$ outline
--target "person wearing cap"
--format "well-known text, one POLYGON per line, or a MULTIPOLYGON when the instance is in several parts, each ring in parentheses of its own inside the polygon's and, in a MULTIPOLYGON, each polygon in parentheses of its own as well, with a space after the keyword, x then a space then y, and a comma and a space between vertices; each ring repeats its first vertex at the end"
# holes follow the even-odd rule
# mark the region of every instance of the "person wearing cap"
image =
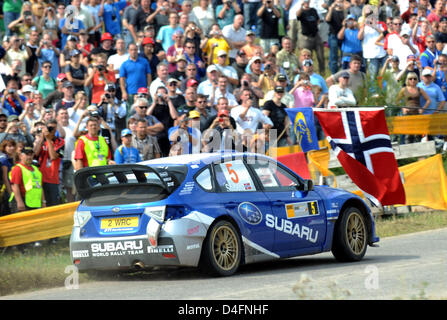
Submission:
POLYGON ((116 164, 127 164, 141 162, 142 160, 139 153, 138 149, 132 146, 132 134, 131 130, 126 128, 121 131, 121 138, 122 144, 116 149, 114 157, 116 164))
POLYGON ((33 147, 35 156, 38 160, 39 165, 42 175, 42 186, 48 206, 59 205, 61 200, 60 198, 59 187, 60 182, 59 177, 59 170, 63 156, 64 158, 65 142, 62 138, 56 137, 56 133, 58 124, 56 119, 51 120, 46 122, 42 129, 41 133, 36 134, 36 138, 33 147))
POLYGON ((92 49, 91 52, 91 59, 95 59, 97 54, 104 53, 107 55, 107 59, 112 55, 116 53, 116 50, 114 49, 113 42, 114 41, 113 36, 109 33, 105 32, 107 33, 102 34, 100 41, 100 45, 97 47, 92 49))
POLYGON ((402 85, 398 83, 398 76, 401 71, 399 68, 399 58, 396 56, 392 56, 387 58, 385 62, 378 75, 378 79, 387 79, 385 84, 382 81, 386 94, 386 102, 392 105, 395 101, 395 98, 400 89, 401 89, 402 85))
POLYGON ((264 51, 261 46, 256 43, 256 33, 251 30, 247 30, 245 40, 246 44, 239 50, 242 50, 246 53, 248 61, 249 59, 250 61, 253 57, 258 56, 264 56, 264 51))
POLYGON ((77 142, 75 150, 74 161, 75 159, 74 169, 78 170, 86 167, 101 166, 109 164, 115 164, 111 157, 111 151, 104 137, 99 135, 100 125, 97 117, 88 117, 86 124, 87 134, 81 136, 77 142))
POLYGON ((271 46, 279 41, 279 35, 278 30, 279 20, 281 17, 281 13, 279 9, 275 5, 273 0, 262 0, 262 6, 257 10, 256 14, 261 26, 259 33, 260 45, 265 53, 268 52, 271 46))
POLYGON ((200 93, 209 96, 213 93, 215 85, 217 85, 218 73, 217 67, 215 65, 211 65, 207 67, 206 72, 206 80, 202 81, 199 85, 197 89, 197 93, 200 93))
MULTIPOLYGON (((431 101, 428 107, 424 107, 422 111, 423 114, 432 114, 441 110, 443 110, 446 100, 443 93, 441 89, 437 84, 433 82, 435 80, 433 76, 433 70, 427 67, 423 70, 421 75, 422 81, 417 84, 418 87, 423 89, 427 94, 431 101)), ((421 96, 421 105, 425 105, 425 99, 421 96)))
POLYGON ((63 90, 63 98, 59 101, 56 103, 55 108, 56 112, 61 108, 67 109, 71 108, 75 105, 74 94, 74 85, 69 81, 65 81, 62 86, 63 87, 62 92, 63 90))
POLYGON ((177 69, 172 72, 170 72, 170 74, 171 76, 180 80, 182 80, 186 78, 186 67, 188 63, 186 58, 184 54, 183 54, 176 56, 176 62, 175 64, 176 68, 177 69))
POLYGON ((136 44, 130 44, 128 49, 129 53, 129 59, 122 64, 120 68, 120 86, 123 100, 127 101, 129 107, 133 102, 133 96, 138 92, 138 88, 145 87, 150 87, 152 80, 151 69, 149 64, 146 59, 142 58, 138 56, 138 49, 136 44))
POLYGON ((57 89, 57 83, 56 79, 52 78, 51 75, 52 63, 49 61, 44 61, 41 65, 41 75, 36 77, 32 80, 32 87, 35 87, 42 94, 43 98, 46 98, 49 94, 57 89))
POLYGON ((281 50, 277 53, 276 58, 276 63, 284 69, 286 74, 289 79, 293 79, 298 74, 299 70, 300 63, 297 56, 293 51, 293 47, 292 38, 286 36, 281 39, 281 50))
POLYGON ((275 94, 275 88, 279 86, 280 86, 284 87, 285 91, 284 95, 282 96, 281 101, 284 104, 288 107, 292 108, 296 106, 295 105, 294 96, 288 92, 288 80, 286 75, 282 73, 278 73, 274 78, 274 88, 266 93, 263 98, 264 99, 260 100, 259 105, 263 106, 266 101, 272 100, 275 94))
POLYGON ((88 75, 88 71, 86 67, 80 63, 81 53, 79 50, 75 49, 70 52, 70 60, 68 64, 64 70, 68 80, 73 84, 75 94, 79 91, 84 90, 84 86, 86 86, 86 80, 88 75))
POLYGON ((328 107, 333 108, 349 106, 354 106, 357 104, 356 99, 352 91, 348 86, 350 75, 347 71, 342 71, 337 73, 338 79, 338 83, 334 84, 329 87, 328 96, 328 107))
POLYGON ((228 59, 228 55, 227 51, 223 50, 220 50, 217 54, 217 64, 215 64, 216 67, 219 73, 227 78, 228 82, 234 87, 238 85, 239 83, 239 79, 236 71, 233 67, 228 65, 227 63, 228 59))
POLYGON ((156 41, 162 44, 163 49, 166 53, 167 52, 170 46, 174 45, 174 40, 173 38, 174 34, 181 35, 183 38, 183 30, 178 24, 179 18, 178 14, 174 12, 170 12, 168 20, 170 24, 162 26, 159 30, 156 37, 156 41))
POLYGON ((155 50, 156 44, 153 39, 154 38, 148 37, 144 37, 142 43, 141 42, 142 50, 140 50, 139 57, 143 58, 147 60, 150 66, 151 70, 151 76, 154 80, 157 76, 156 71, 157 67, 160 62, 159 55, 155 54, 155 50))
MULTIPOLYGON (((185 104, 186 101, 183 95, 178 93, 178 89, 180 88, 181 82, 177 79, 171 76, 168 80, 168 97, 171 102, 176 110, 181 106, 185 104)), ((195 79, 190 79, 188 80, 192 80, 196 81, 195 79)))
POLYGON ((199 153, 201 150, 201 133, 199 129, 200 125, 200 114, 197 110, 193 110, 186 114, 182 115, 179 120, 179 125, 169 128, 168 133, 169 140, 171 143, 171 149, 170 154, 174 146, 175 147, 181 146, 182 154, 188 154, 199 153))
POLYGON ((237 73, 238 79, 241 79, 243 75, 248 64, 248 59, 246 53, 242 50, 238 50, 236 54, 235 60, 232 64, 231 66, 235 69, 236 73, 237 73))
POLYGON ((276 86, 274 89, 274 94, 273 99, 266 101, 262 109, 263 114, 268 117, 272 121, 273 125, 271 129, 276 130, 277 138, 277 146, 279 147, 288 145, 292 145, 292 141, 289 137, 289 133, 288 126, 290 121, 285 110, 288 107, 283 103, 281 101, 286 92, 285 88, 282 86, 276 86))
POLYGON ((11 196, 10 200, 14 199, 13 207, 15 207, 17 212, 41 208, 46 206, 45 196, 42 187, 42 174, 37 166, 33 165, 34 152, 32 147, 24 146, 19 156, 20 161, 11 170, 11 187, 13 192, 11 196))
POLYGON ((121 33, 121 18, 120 11, 127 7, 127 1, 123 0, 116 2, 113 0, 102 0, 101 3, 98 14, 99 17, 103 17, 104 23, 105 31, 109 33, 113 36, 121 33))

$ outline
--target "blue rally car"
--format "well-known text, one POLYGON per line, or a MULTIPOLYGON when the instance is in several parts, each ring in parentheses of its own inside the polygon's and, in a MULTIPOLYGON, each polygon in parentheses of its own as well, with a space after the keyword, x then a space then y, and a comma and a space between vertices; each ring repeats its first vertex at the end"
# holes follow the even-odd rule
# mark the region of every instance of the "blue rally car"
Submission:
POLYGON ((259 154, 241 153, 202 153, 151 160, 135 164, 84 168, 75 173, 75 185, 82 200, 74 215, 74 225, 70 241, 71 259, 80 271, 93 270, 114 270, 163 266, 193 266, 215 275, 227 276, 235 273, 240 265, 257 262, 319 253, 331 250, 336 259, 342 261, 359 261, 365 254, 367 246, 379 241, 375 233, 375 222, 368 207, 358 195, 325 186, 313 186, 312 181, 303 179, 289 169, 273 159, 259 154))

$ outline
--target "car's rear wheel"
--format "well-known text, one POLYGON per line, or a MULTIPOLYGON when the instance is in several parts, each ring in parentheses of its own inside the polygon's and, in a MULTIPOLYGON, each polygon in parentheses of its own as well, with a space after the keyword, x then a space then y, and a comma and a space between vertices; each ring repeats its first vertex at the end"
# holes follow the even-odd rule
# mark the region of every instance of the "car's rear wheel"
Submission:
POLYGON ((358 261, 362 259, 366 252, 369 236, 368 229, 365 217, 359 209, 354 207, 348 207, 342 214, 335 226, 332 248, 332 252, 336 259, 343 262, 358 261))
POLYGON ((201 260, 201 266, 202 270, 213 275, 226 276, 234 274, 237 270, 240 264, 242 251, 241 246, 241 239, 239 233, 232 223, 226 220, 222 220, 214 224, 209 231, 204 243, 201 260))

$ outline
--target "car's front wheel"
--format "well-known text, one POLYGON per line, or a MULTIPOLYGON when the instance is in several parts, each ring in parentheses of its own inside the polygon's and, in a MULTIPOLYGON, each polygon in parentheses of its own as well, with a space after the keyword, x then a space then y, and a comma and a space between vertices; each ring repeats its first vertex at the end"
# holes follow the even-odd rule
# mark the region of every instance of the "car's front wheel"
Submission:
POLYGON ((201 260, 201 267, 203 271, 216 275, 223 276, 228 276, 234 274, 237 270, 241 262, 242 250, 241 239, 239 233, 232 223, 226 220, 222 220, 214 224, 209 231, 204 243, 201 260))
POLYGON ((366 252, 369 234, 368 233, 368 229, 365 217, 359 209, 354 207, 348 207, 342 214, 335 226, 332 248, 332 252, 336 259, 343 262, 358 261, 362 259, 366 252))

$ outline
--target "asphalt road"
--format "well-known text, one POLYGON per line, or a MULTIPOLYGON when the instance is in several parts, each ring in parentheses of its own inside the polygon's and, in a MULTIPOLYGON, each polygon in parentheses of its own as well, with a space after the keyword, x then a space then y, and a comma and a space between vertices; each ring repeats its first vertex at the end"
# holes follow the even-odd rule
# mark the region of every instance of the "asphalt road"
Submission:
POLYGON ((196 299, 219 300, 234 299, 238 300, 265 299, 273 300, 282 299, 401 299, 447 299, 447 228, 382 239, 379 243, 380 247, 374 248, 369 247, 365 257, 360 263, 338 263, 330 253, 245 266, 235 276, 224 278, 209 278, 192 269, 168 270, 116 276, 92 282, 80 283, 77 289, 63 287, 3 297, 2 299, 86 300, 145 299, 196 299))

